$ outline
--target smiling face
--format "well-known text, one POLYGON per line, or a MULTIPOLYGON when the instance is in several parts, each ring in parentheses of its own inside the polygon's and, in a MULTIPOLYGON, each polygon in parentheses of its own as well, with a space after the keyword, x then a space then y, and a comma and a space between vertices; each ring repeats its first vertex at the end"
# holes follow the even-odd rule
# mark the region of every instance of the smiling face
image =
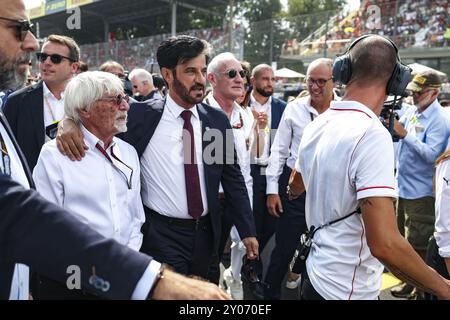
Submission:
MULTIPOLYGON (((22 40, 17 32, 16 23, 2 20, 0 22, 0 38, 3 44, 0 48, 0 91, 10 89, 15 90, 25 82, 27 74, 28 64, 31 59, 31 53, 37 50, 39 46, 37 40, 31 32, 27 32, 26 37, 22 40)), ((22 0, 11 0, 9 1, 1 1, 0 10, 0 17, 16 20, 27 20, 25 8, 22 0)))
POLYGON ((325 102, 331 99, 333 95, 333 90, 334 84, 332 80, 332 69, 328 65, 324 64, 318 64, 310 68, 307 73, 306 81, 307 87, 311 97, 311 101, 312 105, 321 105, 325 102))

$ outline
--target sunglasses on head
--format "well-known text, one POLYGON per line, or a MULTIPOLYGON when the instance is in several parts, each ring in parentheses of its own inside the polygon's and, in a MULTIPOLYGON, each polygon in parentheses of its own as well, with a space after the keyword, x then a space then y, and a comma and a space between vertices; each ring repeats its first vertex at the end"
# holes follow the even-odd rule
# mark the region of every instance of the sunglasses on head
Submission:
POLYGON ((52 63, 57 64, 61 63, 63 59, 66 59, 72 62, 76 62, 77 61, 69 57, 64 56, 57 54, 49 54, 41 52, 40 53, 36 53, 36 55, 39 61, 41 62, 45 62, 49 56, 52 63))
POLYGON ((29 30, 33 35, 34 33, 34 25, 27 20, 18 20, 1 17, 0 16, 0 20, 11 22, 9 26, 10 28, 14 28, 16 32, 16 36, 20 41, 24 41, 29 30))
POLYGON ((100 99, 100 100, 111 101, 115 103, 117 105, 121 105, 123 102, 124 101, 128 103, 129 101, 129 97, 128 95, 124 95, 120 94, 115 97, 109 97, 100 99))
POLYGON ((245 78, 247 74, 248 73, 244 70, 242 70, 238 71, 234 69, 231 69, 226 72, 222 73, 225 74, 230 78, 235 78, 237 76, 238 72, 241 78, 245 78))

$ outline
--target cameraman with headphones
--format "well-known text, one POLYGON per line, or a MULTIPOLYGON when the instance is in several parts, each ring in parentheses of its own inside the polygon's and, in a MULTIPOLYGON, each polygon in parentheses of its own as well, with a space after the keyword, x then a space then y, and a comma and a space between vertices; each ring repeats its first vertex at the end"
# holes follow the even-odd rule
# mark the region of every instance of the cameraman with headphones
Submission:
MULTIPOLYGON (((378 298, 381 286, 383 264, 399 278, 434 294, 443 299, 450 299, 450 282, 428 267, 398 231, 393 202, 396 196, 394 173, 394 154, 391 136, 378 118, 387 95, 401 96, 410 79, 410 69, 400 63, 394 43, 388 39, 375 35, 366 35, 355 40, 344 55, 334 60, 333 77, 336 82, 346 84, 346 91, 342 101, 331 101, 330 109, 318 117, 306 127, 300 146, 296 169, 302 175, 297 175, 297 181, 303 179, 306 190, 306 221, 309 228, 315 227, 311 249, 308 257, 301 287, 302 299, 337 299, 342 300, 359 299, 372 300, 378 298)), ((301 183, 297 185, 291 184, 289 192, 296 197, 302 190, 301 183)))

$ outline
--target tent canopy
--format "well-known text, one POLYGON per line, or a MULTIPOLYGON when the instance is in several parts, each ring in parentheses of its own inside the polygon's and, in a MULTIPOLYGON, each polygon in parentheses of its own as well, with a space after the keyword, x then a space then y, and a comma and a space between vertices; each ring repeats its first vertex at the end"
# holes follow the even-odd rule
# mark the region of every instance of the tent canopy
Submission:
POLYGON ((292 70, 287 68, 281 68, 283 69, 276 70, 274 73, 275 77, 284 78, 300 78, 305 77, 305 75, 292 70))

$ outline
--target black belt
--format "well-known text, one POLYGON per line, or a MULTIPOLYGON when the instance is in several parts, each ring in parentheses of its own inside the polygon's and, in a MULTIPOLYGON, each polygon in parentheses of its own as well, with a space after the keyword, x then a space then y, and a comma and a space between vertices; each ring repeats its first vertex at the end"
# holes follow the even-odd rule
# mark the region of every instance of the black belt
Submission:
POLYGON ((187 219, 177 218, 165 216, 145 206, 144 207, 145 213, 152 219, 156 219, 170 225, 178 226, 195 229, 201 226, 210 225, 210 216, 209 214, 202 216, 198 219, 187 219))

